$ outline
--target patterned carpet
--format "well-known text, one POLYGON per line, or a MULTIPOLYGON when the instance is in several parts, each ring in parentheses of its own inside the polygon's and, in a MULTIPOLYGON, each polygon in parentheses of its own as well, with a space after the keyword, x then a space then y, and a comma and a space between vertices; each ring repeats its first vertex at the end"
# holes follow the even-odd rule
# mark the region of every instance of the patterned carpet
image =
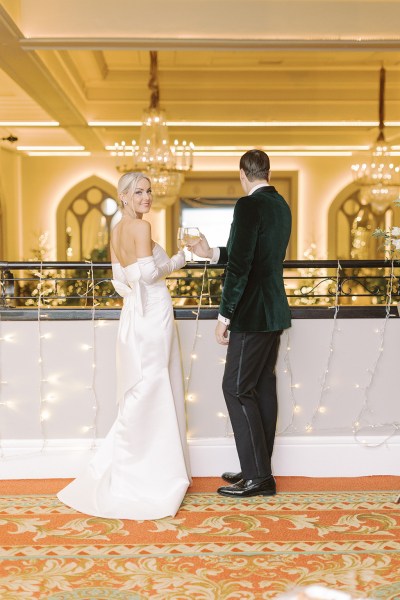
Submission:
POLYGON ((79 514, 61 504, 54 494, 66 481, 36 482, 1 482, 0 487, 0 599, 5 600, 76 600, 106 599, 119 600, 246 600, 274 598, 295 587, 319 583, 327 587, 377 599, 400 600, 400 505, 395 503, 400 485, 400 477, 369 478, 355 480, 320 480, 300 478, 278 478, 279 495, 272 498, 255 497, 240 501, 222 497, 213 492, 220 483, 220 479, 196 480, 177 516, 156 521, 139 522, 100 519, 79 514))

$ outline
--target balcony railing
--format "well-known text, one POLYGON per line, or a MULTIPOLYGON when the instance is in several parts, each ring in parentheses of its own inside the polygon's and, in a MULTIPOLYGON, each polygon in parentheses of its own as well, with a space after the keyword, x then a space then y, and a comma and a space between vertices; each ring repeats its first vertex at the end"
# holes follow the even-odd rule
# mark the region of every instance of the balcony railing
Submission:
MULTIPOLYGON (((112 275, 110 263, 63 262, 0 262, 0 309, 7 309, 119 309, 123 301, 115 292, 111 282, 112 275)), ((285 288, 290 305, 295 308, 344 306, 361 307, 386 306, 389 297, 391 305, 398 302, 400 289, 399 285, 400 265, 382 260, 357 261, 353 260, 302 260, 284 262, 284 273, 285 288)), ((175 309, 180 309, 197 307, 215 309, 219 305, 223 280, 224 266, 199 263, 190 263, 183 269, 166 278, 175 309)))

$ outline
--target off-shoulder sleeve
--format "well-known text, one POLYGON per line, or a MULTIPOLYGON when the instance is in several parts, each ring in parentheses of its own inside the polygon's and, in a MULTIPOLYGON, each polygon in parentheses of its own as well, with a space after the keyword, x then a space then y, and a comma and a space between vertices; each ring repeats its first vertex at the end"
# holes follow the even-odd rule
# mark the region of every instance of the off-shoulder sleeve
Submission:
POLYGON ((170 258, 167 262, 160 266, 157 266, 153 256, 149 256, 137 259, 137 261, 140 271, 142 279, 149 284, 153 283, 162 278, 167 276, 174 271, 182 268, 186 263, 185 255, 183 251, 180 251, 170 258))

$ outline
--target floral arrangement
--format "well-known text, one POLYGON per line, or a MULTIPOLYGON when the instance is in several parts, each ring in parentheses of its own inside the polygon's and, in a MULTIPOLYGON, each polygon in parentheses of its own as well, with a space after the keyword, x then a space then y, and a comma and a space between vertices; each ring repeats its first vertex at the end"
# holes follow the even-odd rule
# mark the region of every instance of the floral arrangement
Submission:
POLYGON ((382 238, 384 241, 384 246, 389 258, 396 258, 396 253, 400 251, 400 227, 396 226, 392 226, 388 231, 383 230, 379 228, 372 233, 373 237, 382 238))
MULTIPOLYGON (((383 239, 383 243, 385 250, 387 254, 387 258, 394 259, 400 256, 396 254, 400 252, 400 227, 396 226, 392 226, 388 231, 378 228, 372 233, 373 238, 374 237, 383 239)), ((400 198, 394 201, 394 206, 400 207, 400 198)))

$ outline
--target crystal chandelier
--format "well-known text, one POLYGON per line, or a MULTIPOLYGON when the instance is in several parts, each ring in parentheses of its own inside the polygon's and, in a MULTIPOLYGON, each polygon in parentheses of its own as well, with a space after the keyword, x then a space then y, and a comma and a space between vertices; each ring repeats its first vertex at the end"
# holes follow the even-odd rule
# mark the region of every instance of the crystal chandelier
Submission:
POLYGON ((357 164, 353 164, 351 168, 354 180, 360 187, 360 199, 363 204, 371 204, 374 209, 379 213, 383 213, 391 202, 398 200, 400 196, 400 166, 396 164, 393 159, 391 146, 386 143, 384 132, 384 103, 385 81, 385 70, 382 66, 380 73, 379 104, 379 134, 375 143, 370 150, 368 157, 362 158, 357 164))
POLYGON ((150 51, 150 77, 148 85, 151 92, 149 108, 143 112, 139 143, 133 140, 130 145, 124 141, 115 143, 111 154, 116 157, 117 162, 116 167, 119 172, 138 171, 144 172, 151 179, 153 194, 153 206, 160 207, 172 205, 177 199, 184 180, 184 173, 191 170, 193 165, 193 144, 184 141, 180 144, 177 139, 170 145, 166 116, 164 111, 159 108, 159 89, 157 63, 157 52, 150 51))

